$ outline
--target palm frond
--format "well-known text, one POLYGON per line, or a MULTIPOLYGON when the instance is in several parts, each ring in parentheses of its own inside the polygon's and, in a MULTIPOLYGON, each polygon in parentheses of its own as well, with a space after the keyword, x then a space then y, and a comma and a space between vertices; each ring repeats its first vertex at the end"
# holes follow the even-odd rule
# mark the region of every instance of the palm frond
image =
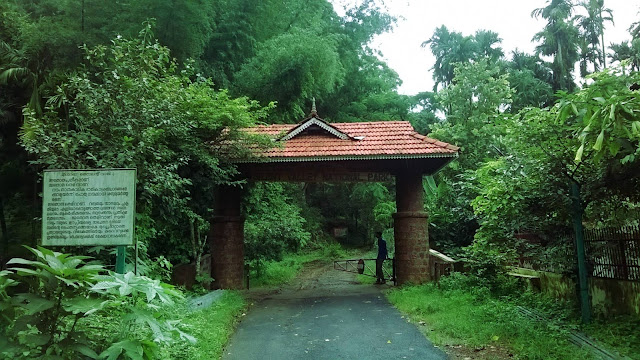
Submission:
POLYGON ((13 67, 3 70, 0 74, 0 84, 5 85, 9 84, 12 82, 16 82, 24 84, 30 80, 33 80, 33 74, 28 68, 24 67, 13 67))

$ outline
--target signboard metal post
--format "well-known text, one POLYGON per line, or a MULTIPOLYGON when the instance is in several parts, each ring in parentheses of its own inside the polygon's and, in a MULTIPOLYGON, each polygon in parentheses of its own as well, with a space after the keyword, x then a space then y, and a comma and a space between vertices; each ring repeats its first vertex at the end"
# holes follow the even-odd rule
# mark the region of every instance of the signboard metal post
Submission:
POLYGON ((125 268, 126 246, 117 246, 115 272, 120 274, 124 274, 125 270, 125 268))

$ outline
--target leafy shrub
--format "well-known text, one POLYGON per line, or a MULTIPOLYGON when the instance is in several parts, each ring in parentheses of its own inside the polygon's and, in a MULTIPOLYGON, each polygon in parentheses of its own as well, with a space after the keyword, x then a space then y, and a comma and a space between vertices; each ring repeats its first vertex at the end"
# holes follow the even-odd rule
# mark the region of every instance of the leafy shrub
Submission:
POLYGON ((471 281, 475 282, 474 286, 484 287, 488 288, 491 292, 499 294, 506 294, 513 293, 518 286, 517 280, 507 275, 507 266, 514 263, 515 255, 512 250, 493 244, 489 244, 481 240, 476 240, 471 246, 464 248, 463 253, 465 264, 471 281))
POLYGON ((332 243, 327 243, 326 246, 322 247, 323 258, 331 260, 335 260, 346 257, 346 253, 344 249, 340 244, 335 242, 330 242, 332 243))
POLYGON ((288 202, 289 198, 285 193, 284 185, 277 183, 256 184, 250 193, 246 208, 247 218, 245 226, 245 256, 254 268, 260 270, 268 261, 281 260, 285 251, 297 251, 310 240, 310 233, 304 230, 305 219, 301 215, 301 209, 297 206, 288 202))
POLYGON ((7 263, 13 267, 0 273, 0 326, 0 353, 3 357, 16 359, 42 357, 49 359, 75 359, 81 357, 96 359, 153 359, 160 343, 172 342, 176 337, 193 342, 194 338, 180 330, 178 321, 165 319, 161 310, 163 305, 168 305, 183 296, 171 286, 143 276, 137 276, 132 273, 118 274, 107 272, 103 266, 95 262, 85 262, 89 257, 64 254, 40 247, 36 249, 28 248, 35 256, 36 260, 14 258, 7 263), (118 331, 101 332, 94 320, 105 316, 109 318, 109 322, 117 325, 118 331), (10 286, 16 293, 9 291, 10 286))

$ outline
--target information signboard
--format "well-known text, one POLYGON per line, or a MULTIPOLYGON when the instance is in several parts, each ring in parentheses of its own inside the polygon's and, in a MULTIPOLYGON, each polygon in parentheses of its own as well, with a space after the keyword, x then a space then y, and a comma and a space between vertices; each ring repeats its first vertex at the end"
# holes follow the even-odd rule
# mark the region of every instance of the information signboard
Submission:
POLYGON ((134 245, 135 188, 136 184, 136 169, 100 169, 98 170, 45 170, 43 188, 42 242, 42 246, 130 245, 134 245))

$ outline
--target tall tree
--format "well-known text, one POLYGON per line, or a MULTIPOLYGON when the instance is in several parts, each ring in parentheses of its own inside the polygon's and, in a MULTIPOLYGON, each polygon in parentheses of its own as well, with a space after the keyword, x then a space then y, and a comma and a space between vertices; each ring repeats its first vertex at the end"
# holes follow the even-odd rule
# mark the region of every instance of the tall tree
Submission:
POLYGON ((450 84, 455 75, 454 70, 457 65, 461 63, 466 63, 483 58, 487 59, 493 62, 501 59, 504 55, 502 48, 498 46, 502 40, 496 32, 484 30, 479 30, 472 36, 465 36, 458 32, 450 32, 447 27, 443 25, 435 30, 431 38, 423 42, 421 46, 424 47, 429 46, 432 53, 436 58, 436 62, 432 68, 433 72, 433 79, 435 80, 434 91, 438 90, 439 85, 445 87, 450 84))
POLYGON ((333 93, 344 78, 344 70, 337 49, 337 44, 333 37, 323 37, 307 31, 297 30, 275 37, 261 44, 255 56, 241 68, 235 76, 235 93, 247 95, 264 103, 277 102, 277 118, 284 122, 295 122, 304 117, 306 110, 304 106, 307 100, 315 96, 321 98, 333 93))
POLYGON ((513 100, 510 106, 511 113, 515 113, 524 108, 529 106, 544 107, 553 104, 551 80, 552 82, 552 73, 547 63, 546 63, 537 56, 526 54, 517 50, 512 52, 512 59, 506 64, 509 77, 509 82, 514 90, 513 95, 513 100))
MULTIPOLYGON (((634 39, 640 38, 640 20, 631 24, 631 25, 628 30, 634 39)), ((640 15, 640 11, 639 10, 636 16, 640 15)))
POLYGON ((549 0, 546 7, 535 9, 532 13, 533 17, 546 19, 547 23, 542 31, 538 32, 532 40, 541 42, 536 48, 537 53, 547 56, 553 56, 552 68, 553 73, 553 90, 566 90, 570 91, 575 88, 575 84, 573 80, 572 71, 579 57, 578 48, 578 38, 579 32, 571 20, 571 16, 573 12, 573 5, 571 0, 549 0))
POLYGON ((329 3, 323 0, 306 1, 267 1, 264 6, 271 4, 260 13, 261 17, 252 19, 256 42, 256 53, 247 59, 233 76, 230 88, 237 94, 246 95, 264 102, 277 101, 277 109, 271 119, 278 122, 297 122, 309 111, 311 97, 316 97, 319 111, 324 118, 345 121, 372 119, 378 116, 378 120, 397 115, 406 116, 410 103, 403 97, 394 92, 400 82, 398 75, 385 64, 369 46, 373 37, 390 29, 394 21, 375 1, 366 1, 347 11, 344 18, 338 18, 329 3))
POLYGON ((621 62, 626 60, 632 71, 640 71, 640 39, 637 38, 632 40, 630 45, 628 41, 624 41, 618 44, 611 44, 610 49, 612 50, 612 54, 609 55, 610 60, 615 62, 616 61, 621 62))
MULTIPOLYGON (((22 111, 25 106, 40 112, 43 104, 42 95, 53 87, 49 74, 51 72, 46 57, 39 57, 42 53, 33 49, 26 40, 31 36, 30 32, 34 25, 28 14, 19 6, 11 2, 0 2, 0 200, 3 210, 0 214, 0 228, 2 228, 2 252, 9 257, 8 249, 16 250, 18 244, 28 244, 35 246, 38 235, 36 220, 39 215, 37 177, 37 167, 29 166, 28 155, 19 143, 19 132, 23 123, 22 111)), ((0 258, 0 268, 2 263, 0 258)))
POLYGON ((504 52, 499 45, 502 41, 498 33, 488 30, 478 30, 475 34, 474 39, 476 43, 476 54, 481 57, 485 57, 493 61, 497 61, 504 56, 504 52))
POLYGON ((613 25, 613 15, 611 9, 604 7, 604 0, 586 0, 580 2, 580 6, 586 11, 586 15, 577 15, 574 17, 580 29, 581 37, 581 41, 580 70, 583 77, 588 75, 587 64, 591 63, 593 67, 593 71, 598 71, 602 68, 606 68, 606 58, 604 36, 605 22, 611 22, 613 25))
POLYGON ((373 37, 391 30, 396 20, 386 13, 385 9, 378 6, 375 1, 366 0, 356 7, 348 10, 345 17, 339 21, 338 34, 339 45, 338 49, 345 72, 344 80, 333 94, 324 99, 328 107, 319 102, 319 111, 330 119, 341 121, 386 120, 392 117, 403 118, 407 116, 410 104, 405 96, 397 94, 397 89, 401 82, 399 75, 384 62, 380 60, 381 54, 370 46, 373 37))
POLYGON ((496 125, 505 116, 503 112, 511 102, 513 91, 509 84, 508 77, 498 64, 491 63, 486 58, 476 62, 461 64, 455 68, 455 76, 451 84, 437 94, 438 101, 445 110, 446 119, 431 125, 431 136, 461 146, 461 152, 466 154, 438 174, 439 185, 435 195, 427 199, 428 210, 434 214, 435 225, 438 229, 434 233, 434 241, 441 243, 445 240, 436 236, 455 238, 458 246, 471 244, 477 224, 470 202, 478 195, 476 190, 468 180, 461 178, 465 173, 474 171, 480 167, 484 161, 496 157, 499 153, 501 133, 496 132, 496 125), (443 214, 443 209, 449 209, 450 214, 443 214))
POLYGON ((239 71, 243 63, 255 55, 256 47, 256 33, 253 19, 257 18, 258 10, 253 1, 249 0, 231 0, 217 2, 216 12, 213 17, 216 22, 212 33, 203 50, 202 56, 198 60, 198 64, 205 77, 211 77, 218 88, 229 88, 234 80, 234 74, 239 71))
POLYGON ((433 72, 433 79, 435 80, 434 91, 438 90, 439 85, 445 86, 449 85, 455 76, 454 71, 456 64, 466 62, 475 57, 476 53, 476 44, 472 36, 464 36, 459 32, 452 32, 445 26, 443 25, 436 29, 431 37, 422 43, 422 47, 428 46, 435 57, 436 61, 432 68, 433 72))

